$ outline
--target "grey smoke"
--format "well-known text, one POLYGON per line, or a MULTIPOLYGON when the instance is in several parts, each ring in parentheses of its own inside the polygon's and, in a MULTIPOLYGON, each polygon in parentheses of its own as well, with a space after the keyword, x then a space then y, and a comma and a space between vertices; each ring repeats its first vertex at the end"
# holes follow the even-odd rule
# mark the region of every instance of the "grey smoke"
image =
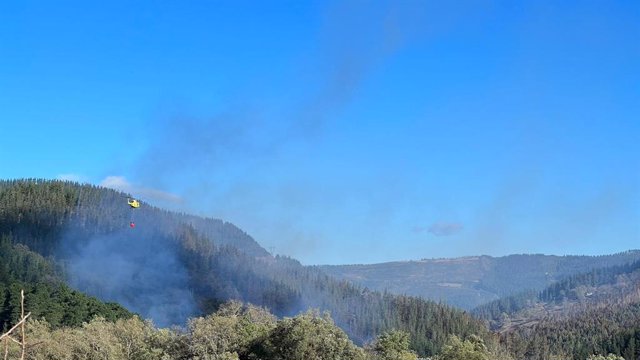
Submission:
MULTIPOLYGON (((310 150, 335 127, 335 122, 358 96, 364 84, 397 53, 420 37, 428 9, 419 2, 383 2, 373 6, 358 2, 343 2, 327 4, 313 41, 317 40, 311 54, 302 55, 297 65, 285 77, 296 77, 300 74, 321 74, 308 83, 291 83, 300 87, 286 90, 301 96, 293 96, 276 111, 261 103, 255 93, 237 94, 226 108, 211 114, 193 114, 183 110, 153 118, 146 133, 148 147, 136 163, 132 180, 153 188, 174 189, 185 199, 183 210, 221 218, 234 222, 259 237, 258 241, 289 249, 296 244, 307 244, 288 254, 296 256, 313 248, 310 243, 322 242, 326 234, 312 233, 302 224, 319 211, 316 201, 331 198, 337 201, 352 190, 318 188, 304 179, 304 174, 285 183, 271 184, 265 181, 271 172, 286 169, 286 153, 310 150), (292 216, 272 212, 272 206, 297 210, 292 216), (277 237, 264 232, 278 223, 277 237)), ((377 202, 371 206, 388 210, 389 204, 377 202)))
POLYGON ((107 235, 94 236, 84 242, 73 236, 67 236, 64 243, 67 250, 64 256, 68 264, 68 274, 71 285, 75 288, 106 301, 118 302, 129 310, 139 314, 144 318, 152 319, 156 325, 163 327, 185 323, 188 318, 196 313, 195 301, 189 291, 187 271, 177 258, 176 253, 169 244, 149 236, 138 236, 128 229, 107 235))
POLYGON ((122 192, 131 194, 135 197, 144 200, 152 200, 164 203, 170 203, 179 204, 184 200, 178 195, 156 189, 131 184, 126 178, 122 176, 111 175, 104 178, 99 184, 101 186, 117 190, 122 192))
POLYGON ((426 228, 415 228, 421 231, 425 230, 434 235, 439 237, 444 236, 450 236, 458 233, 464 229, 463 225, 459 223, 436 222, 432 224, 426 228))
POLYGON ((369 76, 390 57, 420 35, 419 29, 428 9, 419 2, 400 3, 382 1, 374 7, 358 2, 342 2, 326 7, 318 33, 317 56, 304 60, 294 72, 324 74, 315 82, 290 91, 305 95, 284 105, 284 110, 277 114, 271 113, 255 99, 257 94, 238 95, 225 110, 207 116, 195 115, 182 111, 153 119, 149 125, 150 144, 137 163, 138 175, 146 183, 162 182, 165 177, 191 180, 197 186, 217 171, 239 160, 250 162, 278 158, 279 152, 292 143, 312 143, 320 137, 336 116, 348 106, 369 76))

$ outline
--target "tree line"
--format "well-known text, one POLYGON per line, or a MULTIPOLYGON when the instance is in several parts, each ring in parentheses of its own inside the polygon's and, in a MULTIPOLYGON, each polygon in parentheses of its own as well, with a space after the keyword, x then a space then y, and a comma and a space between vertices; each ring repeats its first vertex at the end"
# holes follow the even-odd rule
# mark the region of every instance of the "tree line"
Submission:
MULTIPOLYGON (((187 274, 187 280, 163 286, 150 286, 134 272, 129 280, 132 288, 142 288, 160 292, 145 294, 145 299, 162 298, 169 293, 186 292, 193 296, 196 308, 179 321, 185 323, 188 317, 203 316, 215 311, 226 301, 237 300, 263 306, 279 317, 290 317, 312 308, 330 312, 336 322, 356 344, 363 345, 385 332, 395 329, 409 333, 412 349, 423 357, 438 353, 452 334, 464 339, 475 333, 488 343, 495 340, 481 322, 462 311, 431 301, 369 290, 328 276, 316 268, 303 266, 293 258, 272 256, 241 230, 226 222, 166 211, 146 204, 134 214, 126 204, 127 195, 114 190, 62 181, 30 179, 0 181, 0 234, 5 234, 13 245, 23 245, 46 258, 67 282, 76 259, 70 254, 99 240, 109 244, 119 244, 119 255, 125 256, 137 251, 135 259, 144 259, 159 253, 170 253, 172 265, 187 274), (136 216, 136 229, 130 232, 127 226, 131 216, 136 216)), ((78 289, 99 296, 100 279, 87 278, 78 284, 78 289)), ((111 254, 98 254, 97 262, 111 254)), ((135 311, 143 312, 146 307, 144 303, 135 311)))
MULTIPOLYGON (((29 320, 26 327, 27 357, 34 360, 57 359, 95 359, 178 360, 185 359, 259 360, 417 360, 417 354, 410 349, 409 333, 393 330, 383 333, 363 347, 355 345, 342 330, 336 326, 328 314, 311 310, 295 316, 278 319, 264 308, 232 301, 221 305, 217 311, 209 315, 190 319, 184 328, 158 329, 149 321, 143 321, 137 316, 110 321, 98 316, 78 326, 68 327, 53 327, 44 319, 29 320)), ((481 338, 473 335, 464 340, 452 334, 435 360, 487 360, 498 354, 492 354, 481 338)), ((19 356, 19 346, 9 346, 9 356, 19 356)))
POLYGON ((627 359, 640 359, 640 274, 640 260, 626 264, 598 269, 568 277, 538 292, 530 291, 498 300, 475 309, 474 314, 486 320, 493 328, 501 330, 500 341, 516 358, 527 359, 547 359, 553 356, 559 359, 583 359, 593 354, 609 354, 627 359), (524 324, 510 326, 511 320, 517 320, 524 324))
MULTIPOLYGON (((303 266, 292 258, 270 255, 243 231, 226 222, 166 211, 144 204, 143 210, 135 214, 138 225, 134 231, 124 231, 132 214, 126 203, 127 194, 94 186, 68 182, 31 179, 0 181, 0 324, 4 329, 16 319, 18 288, 27 289, 27 306, 34 316, 30 323, 32 344, 48 344, 30 347, 32 358, 82 358, 143 359, 147 358, 252 359, 413 359, 419 356, 436 357, 441 360, 460 359, 560 358, 575 359, 598 358, 594 354, 611 354, 631 359, 638 355, 637 309, 627 304, 609 307, 610 313, 585 312, 578 318, 547 318, 532 327, 524 327, 498 336, 490 333, 482 322, 457 309, 419 298, 374 291, 332 278, 316 268, 303 266), (184 270, 188 277, 184 284, 170 284, 158 291, 175 292, 185 291, 193 296, 197 307, 181 322, 182 328, 159 329, 115 303, 104 303, 79 291, 92 291, 101 285, 86 279, 76 291, 68 287, 73 252, 90 245, 93 240, 121 247, 119 255, 138 251, 135 260, 165 252, 171 253, 172 268, 184 270)), ((582 283, 597 284, 611 278, 608 272, 594 272, 557 285, 543 294, 544 299, 561 299, 574 296, 570 289, 582 283)), ((485 314, 510 313, 541 297, 538 291, 488 306, 485 314)), ((135 272, 130 280, 132 288, 148 285, 135 272)))

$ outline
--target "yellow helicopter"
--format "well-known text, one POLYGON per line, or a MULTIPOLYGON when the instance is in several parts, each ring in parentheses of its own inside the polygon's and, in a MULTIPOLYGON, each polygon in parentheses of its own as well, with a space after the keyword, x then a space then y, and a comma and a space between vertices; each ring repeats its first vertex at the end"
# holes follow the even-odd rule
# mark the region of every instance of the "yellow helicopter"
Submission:
POLYGON ((140 202, 138 200, 134 199, 128 199, 128 205, 133 208, 139 208, 140 206, 140 202))
POLYGON ((129 224, 130 228, 134 229, 136 225, 133 218, 134 218, 134 209, 135 209, 139 208, 141 204, 140 204, 139 200, 130 198, 129 199, 128 197, 127 202, 131 209, 131 220, 129 224))

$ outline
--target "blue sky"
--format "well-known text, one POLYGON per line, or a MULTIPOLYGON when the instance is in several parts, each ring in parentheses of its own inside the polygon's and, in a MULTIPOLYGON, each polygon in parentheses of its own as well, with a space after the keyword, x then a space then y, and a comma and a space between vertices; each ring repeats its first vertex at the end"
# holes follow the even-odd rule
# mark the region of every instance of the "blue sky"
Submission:
POLYGON ((122 189, 158 206, 224 219, 238 225, 264 246, 308 264, 362 263, 484 254, 503 255, 512 253, 605 254, 640 247, 640 5, 637 1, 498 2, 384 1, 276 1, 112 2, 22 1, 0 4, 0 178, 68 178, 122 189))

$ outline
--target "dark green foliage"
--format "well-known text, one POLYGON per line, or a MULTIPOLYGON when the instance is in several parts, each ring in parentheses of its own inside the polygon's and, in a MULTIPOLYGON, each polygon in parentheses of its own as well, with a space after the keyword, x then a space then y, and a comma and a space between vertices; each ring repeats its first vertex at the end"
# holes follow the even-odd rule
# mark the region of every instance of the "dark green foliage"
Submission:
MULTIPOLYGON (((272 257, 244 232, 229 223, 164 211, 145 204, 135 213, 137 226, 134 232, 127 228, 132 213, 126 204, 126 194, 93 186, 55 181, 30 180, 0 182, 0 327, 6 327, 18 318, 20 288, 27 291, 27 309, 37 318, 45 318, 54 328, 65 325, 77 326, 98 315, 111 321, 132 315, 118 305, 102 303, 67 287, 61 279, 69 280, 78 254, 85 254, 87 248, 98 249, 91 260, 109 260, 112 252, 142 266, 121 284, 126 300, 137 301, 143 307, 168 294, 189 294, 197 305, 180 319, 218 312, 210 317, 192 322, 191 338, 169 332, 156 332, 138 320, 119 320, 119 324, 136 325, 138 343, 146 353, 140 358, 155 358, 161 353, 174 358, 190 358, 222 349, 222 358, 294 358, 324 354, 331 358, 359 358, 360 351, 344 337, 346 332, 357 345, 367 343, 395 328, 402 337, 381 337, 406 348, 407 344, 420 355, 437 355, 449 343, 443 354, 457 354, 455 348, 478 350, 476 345, 483 342, 495 350, 495 340, 481 322, 458 310, 418 298, 373 291, 332 278, 315 267, 306 267, 287 257, 272 257), (278 323, 248 320, 248 311, 224 304, 229 298, 264 306, 276 315, 290 317, 278 323), (213 340, 197 329, 231 329, 234 333, 213 340), (310 308, 330 311, 334 320, 310 314, 294 316, 310 308), (166 277, 177 271, 185 271, 184 281, 168 282, 166 277), (141 275, 151 271, 162 286, 156 286, 141 275), (151 262, 152 269, 145 268, 149 258, 164 259, 168 262, 151 262), (333 321, 343 329, 344 333, 333 326, 333 321), (288 354, 282 347, 293 349, 288 354), (188 342, 201 339, 198 344, 188 342)), ((610 303, 566 318, 545 318, 528 327, 521 327, 503 334, 502 341, 518 358, 549 358, 553 353, 581 360, 594 353, 623 355, 627 360, 637 358, 640 347, 638 305, 614 303, 610 303)), ((541 292, 526 293, 494 303, 477 312, 487 318, 509 314, 541 301, 557 304, 580 299, 586 293, 576 290, 580 287, 596 287, 637 268, 637 263, 626 267, 593 271, 566 279, 541 292)), ((90 337, 104 330, 106 347, 122 332, 113 323, 101 320, 83 325, 90 337)), ((557 276, 584 266, 578 256, 556 267, 550 261, 548 271, 557 276)), ((99 296, 104 290, 101 283, 89 277, 75 283, 79 289, 99 296)), ((506 279, 489 277, 477 286, 495 290, 506 279)), ((507 259, 534 263, 539 260, 535 255, 507 259)), ((609 263, 613 258, 603 257, 594 263, 609 263)), ((118 267, 107 261, 107 274, 118 267)), ((412 356, 411 352, 401 351, 399 356, 412 356)), ((79 346, 76 352, 93 351, 79 346)), ((508 267, 498 276, 509 274, 508 267)))
POLYGON ((597 269, 595 269, 589 272, 572 276, 548 287, 539 293, 538 300, 545 302, 552 302, 559 303, 568 299, 575 300, 584 295, 576 293, 576 289, 582 286, 591 287, 595 287, 607 284, 611 284, 615 283, 617 278, 622 274, 628 274, 640 269, 640 260, 635 262, 623 265, 597 269))
MULTIPOLYGON (((541 291, 530 290, 511 296, 499 299, 473 309, 472 314, 480 318, 491 321, 499 321, 504 314, 510 315, 529 307, 538 302, 547 303, 560 303, 566 300, 579 300, 586 296, 580 289, 587 287, 595 287, 603 285, 615 283, 617 279, 620 275, 629 274, 640 269, 640 260, 627 264, 595 269, 590 272, 574 275, 551 285, 541 291)), ((590 297, 589 293, 585 293, 590 297)))
POLYGON ((265 309, 252 306, 246 306, 239 302, 232 301, 221 305, 219 311, 205 317, 190 319, 188 323, 188 357, 198 359, 214 358, 233 359, 239 357, 246 358, 256 352, 262 352, 261 347, 268 335, 276 326, 276 318, 265 309))
POLYGON ((321 316, 317 313, 309 312, 292 318, 286 318, 278 322, 277 326, 270 332, 258 353, 268 359, 277 360, 319 360, 323 359, 342 360, 364 360, 364 352, 352 343, 344 332, 336 326, 328 315, 321 316))
MULTIPOLYGON (((226 300, 235 299, 267 307, 278 316, 292 316, 312 307, 331 312, 336 322, 357 343, 362 344, 391 329, 397 329, 410 333, 412 348, 422 355, 432 355, 438 352, 451 333, 464 337, 475 332, 487 340, 491 337, 482 324, 461 311, 418 298, 371 291, 328 276, 318 268, 306 267, 288 257, 272 257, 246 234, 231 224, 222 221, 169 212, 145 204, 133 213, 126 203, 127 194, 90 185, 81 185, 69 182, 37 180, 0 181, 0 234, 8 234, 12 243, 25 245, 43 256, 53 258, 60 267, 54 271, 68 277, 76 264, 79 254, 85 255, 87 248, 98 249, 91 254, 97 262, 103 262, 116 252, 118 260, 126 256, 133 264, 141 265, 160 254, 167 254, 168 263, 151 262, 153 269, 143 268, 128 275, 119 286, 123 300, 136 305, 140 312, 151 307, 149 302, 164 298, 174 299, 171 294, 190 294, 198 307, 171 319, 185 322, 187 317, 210 313, 226 300), (185 281, 164 282, 165 277, 180 271, 185 271, 185 281), (159 274, 150 280, 160 281, 161 286, 150 286, 149 280, 139 275, 158 270, 159 274), (127 229, 131 216, 136 216, 136 230, 127 229)), ((101 297, 104 290, 99 279, 86 277, 75 283, 79 289, 101 297)), ((90 313, 94 305, 77 301, 76 306, 81 313, 90 313)), ((83 317, 71 314, 56 321, 75 323, 83 317)))
POLYGON ((119 318, 129 317, 133 315, 118 304, 104 303, 95 298, 87 296, 66 286, 58 277, 51 263, 39 255, 34 253, 22 244, 13 245, 7 236, 2 236, 0 240, 0 281, 0 330, 8 328, 20 318, 21 300, 19 291, 24 290, 25 294, 25 308, 31 313, 33 318, 46 318, 50 326, 77 326, 91 319, 95 316, 101 316, 109 320, 114 321, 119 318))
POLYGON ((640 303, 628 305, 610 303, 584 312, 577 316, 555 319, 551 317, 546 318, 531 327, 522 327, 502 335, 502 341, 513 353, 516 358, 535 359, 549 358, 551 354, 560 355, 577 360, 582 360, 593 354, 609 354, 620 355, 627 359, 637 359, 640 355, 640 303))
POLYGON ((490 337, 482 324, 461 311, 443 305, 417 298, 369 291, 343 281, 337 281, 312 267, 303 267, 295 260, 285 257, 261 259, 252 258, 243 253, 228 247, 216 250, 207 250, 205 245, 192 239, 193 249, 186 257, 194 260, 187 262, 194 281, 191 286, 206 299, 226 297, 264 305, 280 316, 290 316, 309 308, 317 308, 330 311, 337 324, 359 345, 369 341, 382 332, 392 329, 401 329, 411 334, 412 348, 422 354, 435 355, 450 333, 465 336, 474 333, 490 337), (202 259, 203 252, 210 254, 209 260, 202 259))
MULTIPOLYGON (((159 330, 135 316, 129 319, 110 322, 97 318, 79 327, 51 329, 46 322, 30 320, 27 325, 28 339, 39 346, 28 346, 28 359, 137 359, 141 360, 166 359, 257 360, 372 360, 379 358, 366 358, 365 352, 353 343, 341 329, 336 326, 328 315, 320 315, 316 312, 308 312, 289 318, 278 320, 264 309, 229 301, 223 305, 217 312, 208 316, 191 319, 186 329, 179 331, 168 329, 159 330)), ((9 358, 17 358, 19 351, 17 345, 9 344, 9 358)), ((413 360, 416 356, 405 350, 413 358, 386 358, 390 360, 413 360)))
POLYGON ((640 294, 637 289, 640 282, 640 260, 629 264, 593 270, 589 272, 572 276, 548 287, 542 291, 525 293, 496 301, 474 310, 475 314, 489 320, 492 325, 501 330, 501 340, 517 358, 533 359, 548 358, 553 355, 582 360, 593 354, 608 354, 621 355, 627 359, 636 359, 640 354, 637 347, 640 330, 640 294), (512 319, 516 321, 516 325, 511 324, 512 319))
POLYGON ((412 348, 421 354, 432 355, 438 352, 450 333, 465 336, 475 333, 488 338, 489 334, 481 322, 475 320, 462 311, 440 304, 415 297, 395 295, 371 291, 343 281, 337 281, 313 267, 303 267, 295 260, 285 257, 278 257, 273 261, 254 261, 251 265, 255 272, 268 275, 272 279, 278 279, 286 289, 293 289, 297 295, 290 304, 296 306, 289 308, 288 312, 275 314, 289 316, 308 308, 317 308, 330 311, 335 321, 357 344, 363 344, 374 339, 377 335, 389 330, 396 329, 405 331, 411 334, 412 348))
POLYGON ((552 284, 578 274, 587 273, 595 269, 599 269, 626 264, 640 259, 640 251, 636 250, 611 255, 591 256, 559 256, 537 255, 514 255, 498 258, 489 276, 483 278, 478 287, 495 293, 502 297, 522 292, 530 289, 541 290, 552 284))
POLYGON ((475 316, 488 321, 491 323, 500 321, 502 316, 506 314, 507 315, 515 313, 535 303, 536 300, 539 293, 538 291, 531 290, 496 300, 473 309, 471 313, 475 316))
POLYGON ((453 334, 447 342, 437 360, 489 360, 490 355, 483 341, 478 337, 473 335, 463 341, 453 334))
POLYGON ((414 360, 417 358, 416 354, 410 351, 410 336, 407 332, 395 330, 384 333, 378 337, 371 347, 371 357, 377 360, 414 360))

